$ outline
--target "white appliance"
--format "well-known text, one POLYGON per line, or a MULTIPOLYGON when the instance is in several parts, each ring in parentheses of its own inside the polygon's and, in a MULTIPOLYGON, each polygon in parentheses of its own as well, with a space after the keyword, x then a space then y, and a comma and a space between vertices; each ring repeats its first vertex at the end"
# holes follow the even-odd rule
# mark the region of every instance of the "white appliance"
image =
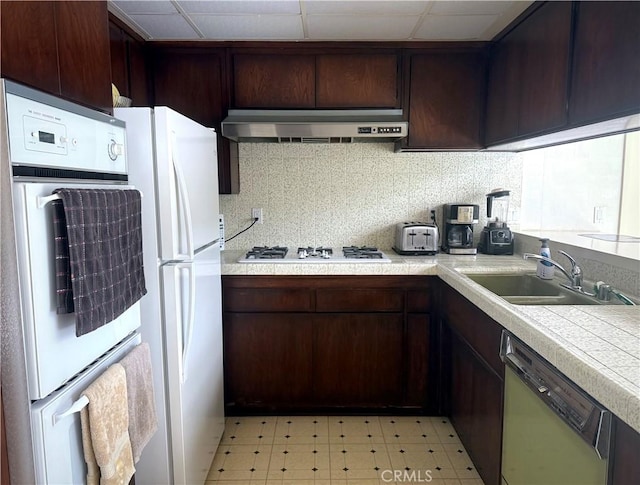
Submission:
POLYGON ((125 124, 106 115, 5 80, 0 80, 0 142, 0 173, 2 222, 1 261, 2 309, 2 385, 9 446, 9 461, 13 483, 61 484, 85 482, 86 470, 82 449, 78 398, 88 384, 140 342, 140 302, 136 303, 115 320, 90 333, 76 338, 74 314, 56 314, 56 301, 52 198, 52 191, 57 188, 127 188, 127 161, 123 151, 125 144, 125 124))
POLYGON ((151 346, 159 430, 151 440, 137 465, 136 485, 185 484, 203 484, 224 429, 220 253, 218 241, 220 236, 216 144, 216 133, 165 107, 149 108, 117 108, 114 115, 127 123, 127 149, 130 182, 143 191, 143 246, 146 282, 148 293, 142 304, 142 336, 151 346))

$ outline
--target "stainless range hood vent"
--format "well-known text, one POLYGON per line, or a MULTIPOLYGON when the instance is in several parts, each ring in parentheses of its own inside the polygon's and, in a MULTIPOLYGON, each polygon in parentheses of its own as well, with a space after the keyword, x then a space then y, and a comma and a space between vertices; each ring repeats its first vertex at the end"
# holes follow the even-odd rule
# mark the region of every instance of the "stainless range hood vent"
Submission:
POLYGON ((408 132, 408 123, 403 120, 403 114, 401 109, 379 110, 229 110, 228 116, 222 123, 222 135, 232 140, 242 142, 310 143, 392 142, 406 137, 408 132))

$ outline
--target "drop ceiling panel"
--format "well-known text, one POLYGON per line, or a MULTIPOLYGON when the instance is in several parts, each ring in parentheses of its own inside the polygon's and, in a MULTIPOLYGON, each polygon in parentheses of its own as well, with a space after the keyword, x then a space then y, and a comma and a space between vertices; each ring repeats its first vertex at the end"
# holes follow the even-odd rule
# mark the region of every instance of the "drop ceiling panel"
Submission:
POLYGON ((295 40, 303 37, 302 18, 298 15, 270 15, 266 16, 252 15, 221 15, 207 16, 203 15, 192 19, 207 39, 226 40, 295 40))
POLYGON ((365 15, 308 15, 307 20, 309 38, 316 40, 401 40, 409 37, 416 24, 418 18, 414 16, 395 16, 389 17, 365 15))
POLYGON ((428 5, 433 2, 416 0, 409 1, 399 0, 362 1, 304 0, 303 3, 307 14, 353 14, 376 15, 419 15, 423 13, 428 5))
POLYGON ((421 40, 490 40, 491 36, 486 36, 485 33, 494 23, 498 17, 495 15, 473 15, 469 16, 457 15, 455 16, 427 16, 422 24, 415 34, 414 38, 421 40))
POLYGON ((199 39, 200 37, 182 15, 175 15, 131 15, 130 18, 146 32, 151 39, 199 39))
POLYGON ((362 40, 385 41, 424 40, 490 40, 531 5, 532 1, 457 0, 145 0, 108 0, 109 10, 147 39, 188 40, 196 39, 229 40, 357 41, 362 40))
POLYGON ((176 14, 177 11, 173 4, 169 1, 156 1, 121 0, 112 2, 124 12, 128 14, 176 14))
POLYGON ((433 5, 429 11, 429 15, 481 15, 500 14, 510 8, 514 2, 506 1, 440 1, 433 2, 433 5))
POLYGON ((300 4, 299 0, 226 0, 206 1, 186 0, 177 2, 182 7, 184 11, 190 14, 300 14, 300 4))

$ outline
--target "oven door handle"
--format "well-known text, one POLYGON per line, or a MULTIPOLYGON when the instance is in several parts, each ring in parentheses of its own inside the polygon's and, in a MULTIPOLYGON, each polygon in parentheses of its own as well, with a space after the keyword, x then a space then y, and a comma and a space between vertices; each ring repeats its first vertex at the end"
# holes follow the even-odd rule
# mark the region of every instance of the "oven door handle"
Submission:
POLYGON ((67 410, 59 414, 53 414, 52 416, 53 424, 54 426, 61 420, 71 415, 81 411, 85 407, 89 404, 89 399, 83 394, 79 399, 74 402, 67 410))

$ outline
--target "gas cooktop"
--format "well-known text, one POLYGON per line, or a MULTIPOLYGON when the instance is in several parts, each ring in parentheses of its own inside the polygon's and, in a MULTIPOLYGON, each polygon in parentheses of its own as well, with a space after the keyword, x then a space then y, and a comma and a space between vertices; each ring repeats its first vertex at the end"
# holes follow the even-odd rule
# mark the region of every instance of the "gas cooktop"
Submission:
POLYGON ((333 251, 333 248, 308 246, 299 248, 295 251, 285 247, 276 246, 274 247, 255 247, 248 251, 245 256, 238 261, 240 263, 356 263, 388 263, 390 260, 385 253, 375 247, 369 246, 350 246, 344 247, 340 250, 333 251))

